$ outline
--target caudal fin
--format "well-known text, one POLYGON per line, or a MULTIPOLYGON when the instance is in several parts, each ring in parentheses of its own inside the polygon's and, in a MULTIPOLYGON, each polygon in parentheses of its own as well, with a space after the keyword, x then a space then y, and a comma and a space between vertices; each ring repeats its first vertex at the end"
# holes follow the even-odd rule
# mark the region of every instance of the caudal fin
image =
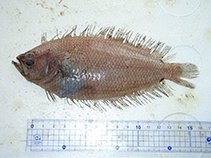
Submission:
POLYGON ((185 80, 184 80, 180 78, 185 78, 189 79, 196 78, 199 74, 199 73, 198 69, 196 65, 189 63, 178 64, 180 63, 173 64, 172 62, 171 66, 172 74, 170 78, 170 80, 172 80, 174 82, 187 87, 191 88, 195 88, 195 85, 185 80))
POLYGON ((196 78, 199 74, 199 72, 197 66, 193 64, 189 63, 183 63, 185 64, 180 64, 181 70, 182 68, 182 73, 181 77, 188 78, 189 79, 196 78))

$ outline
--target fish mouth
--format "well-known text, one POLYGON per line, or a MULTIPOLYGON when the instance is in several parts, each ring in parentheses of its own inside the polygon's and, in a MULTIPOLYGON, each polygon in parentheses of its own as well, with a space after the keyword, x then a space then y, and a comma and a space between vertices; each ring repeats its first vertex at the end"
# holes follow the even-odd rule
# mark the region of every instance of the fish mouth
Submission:
POLYGON ((19 56, 15 58, 19 61, 18 62, 12 61, 12 63, 21 74, 24 75, 22 63, 20 57, 21 56, 19 56))

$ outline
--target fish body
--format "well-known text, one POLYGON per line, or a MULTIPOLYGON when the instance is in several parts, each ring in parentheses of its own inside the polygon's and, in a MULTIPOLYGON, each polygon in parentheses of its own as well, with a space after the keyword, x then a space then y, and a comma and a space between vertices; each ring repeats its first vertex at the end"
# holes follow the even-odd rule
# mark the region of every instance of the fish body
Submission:
POLYGON ((167 79, 190 88, 194 88, 193 84, 181 79, 181 77, 188 78, 196 78, 198 74, 197 66, 189 63, 180 64, 174 63, 168 63, 163 60, 170 48, 168 47, 163 48, 163 44, 152 40, 145 41, 145 37, 137 35, 133 41, 129 41, 130 32, 117 31, 116 35, 113 32, 114 28, 106 28, 108 29, 103 29, 96 35, 90 34, 89 29, 85 30, 82 35, 78 36, 70 34, 60 39, 57 39, 46 42, 25 53, 18 56, 17 58, 20 63, 12 62, 16 67, 27 80, 36 84, 45 89, 50 95, 54 94, 62 98, 68 98, 78 100, 93 100, 118 101, 122 98, 128 97, 134 99, 138 96, 144 96, 148 98, 151 98, 155 96, 160 97, 161 93, 168 96, 169 92, 163 81, 167 79))

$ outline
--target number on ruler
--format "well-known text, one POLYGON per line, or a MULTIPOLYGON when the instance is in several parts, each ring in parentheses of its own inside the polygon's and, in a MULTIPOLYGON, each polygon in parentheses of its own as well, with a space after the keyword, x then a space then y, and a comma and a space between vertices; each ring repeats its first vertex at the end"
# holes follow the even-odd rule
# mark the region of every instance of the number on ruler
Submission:
POLYGON ((187 126, 188 130, 193 130, 193 127, 191 126, 187 126))
POLYGON ((161 126, 159 125, 158 124, 157 129, 161 129, 161 126))
POLYGON ((199 126, 198 129, 202 129, 202 126, 199 126))
POLYGON ((141 125, 136 125, 136 129, 140 130, 141 129, 141 125))

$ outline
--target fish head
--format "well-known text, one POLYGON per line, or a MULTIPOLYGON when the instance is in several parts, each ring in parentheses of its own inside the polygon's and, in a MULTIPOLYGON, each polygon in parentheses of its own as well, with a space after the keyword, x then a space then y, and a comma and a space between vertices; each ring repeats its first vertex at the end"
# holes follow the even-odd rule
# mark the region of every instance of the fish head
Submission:
POLYGON ((50 50, 45 50, 47 51, 29 51, 18 56, 17 57, 18 62, 12 61, 12 62, 16 68, 27 80, 38 84, 38 83, 47 78, 50 71, 49 70, 49 62, 51 58, 50 50))

